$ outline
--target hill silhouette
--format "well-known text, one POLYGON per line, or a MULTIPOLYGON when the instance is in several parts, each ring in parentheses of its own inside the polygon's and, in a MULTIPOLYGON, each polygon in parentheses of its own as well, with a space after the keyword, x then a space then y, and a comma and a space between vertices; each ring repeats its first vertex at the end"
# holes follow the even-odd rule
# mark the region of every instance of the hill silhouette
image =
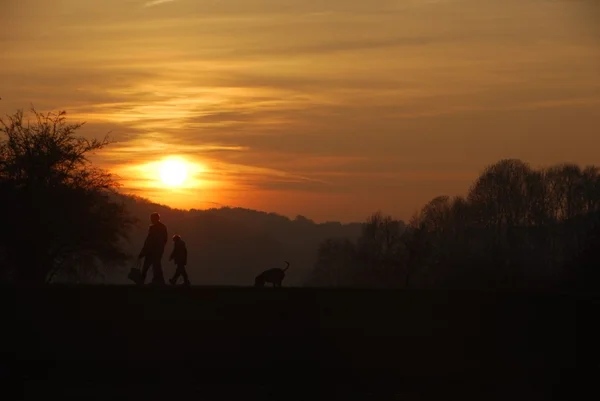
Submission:
MULTIPOLYGON (((227 207, 204 210, 181 210, 158 204, 137 196, 116 195, 133 217, 138 220, 132 229, 130 240, 124 249, 132 255, 137 255, 147 234, 148 216, 153 212, 158 212, 168 229, 170 237, 175 234, 181 235, 186 242, 189 254, 188 274, 192 283, 202 285, 252 285, 255 275, 268 268, 284 266, 284 260, 290 261, 291 266, 286 277, 285 286, 301 286, 305 281, 316 263, 319 244, 329 238, 357 240, 365 223, 353 223, 343 224, 339 222, 317 223, 303 216, 298 216, 293 220, 281 215, 248 209, 227 207)), ((128 283, 124 270, 126 266, 108 272, 102 281, 106 283, 128 283)), ((167 276, 175 269, 172 264, 165 264, 167 276)), ((169 242, 166 249, 170 252, 173 244, 169 242)))

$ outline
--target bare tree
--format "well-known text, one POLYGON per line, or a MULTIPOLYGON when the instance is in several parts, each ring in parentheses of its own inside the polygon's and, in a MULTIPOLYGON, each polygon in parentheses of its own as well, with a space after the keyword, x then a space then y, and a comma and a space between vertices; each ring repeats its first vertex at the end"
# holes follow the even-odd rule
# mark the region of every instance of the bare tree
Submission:
POLYGON ((325 240, 319 247, 317 260, 309 279, 309 285, 314 286, 337 287, 352 286, 355 282, 355 245, 350 241, 346 239, 332 239, 325 240))
POLYGON ((583 172, 579 166, 574 164, 561 164, 549 168, 546 172, 546 180, 549 196, 552 201, 554 218, 558 221, 564 221, 574 217, 583 213, 586 205, 585 198, 585 189, 583 172))
POLYGON ((432 287, 513 288, 524 286, 562 286, 574 281, 589 288, 591 284, 584 281, 600 279, 598 246, 600 239, 600 171, 594 166, 581 167, 571 164, 561 164, 545 169, 535 170, 521 160, 505 159, 486 168, 472 186, 466 198, 439 196, 433 199, 414 215, 406 228, 400 222, 378 212, 369 217, 353 252, 344 253, 344 257, 333 251, 333 244, 329 245, 327 266, 343 266, 344 278, 380 287, 432 287), (351 254, 355 255, 353 264, 346 258, 351 254), (344 259, 342 264, 333 262, 344 259))
POLYGON ((127 257, 118 245, 126 239, 129 228, 134 221, 130 218, 123 205, 115 202, 115 191, 118 186, 112 175, 105 171, 92 167, 87 155, 105 147, 110 143, 108 138, 88 140, 75 134, 84 123, 68 124, 65 112, 43 114, 31 109, 35 120, 26 122, 21 109, 6 119, 0 119, 0 130, 6 138, 0 142, 0 197, 6 223, 12 230, 3 230, 0 236, 0 244, 6 256, 4 266, 13 269, 18 280, 29 283, 43 283, 51 280, 57 272, 80 265, 83 260, 88 267, 93 260, 106 264, 119 263, 127 257))
POLYGON ((401 286, 402 281, 401 277, 404 273, 405 267, 404 255, 405 251, 401 238, 401 236, 405 228, 404 223, 378 211, 367 218, 363 231, 357 242, 357 258, 363 266, 363 274, 366 280, 372 280, 372 285, 386 287, 396 287, 401 286))

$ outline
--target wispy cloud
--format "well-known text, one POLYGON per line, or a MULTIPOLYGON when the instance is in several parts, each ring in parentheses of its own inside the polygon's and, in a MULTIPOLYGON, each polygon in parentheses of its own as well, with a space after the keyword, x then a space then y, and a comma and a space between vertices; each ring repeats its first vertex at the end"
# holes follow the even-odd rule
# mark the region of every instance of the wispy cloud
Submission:
POLYGON ((147 2, 143 5, 146 7, 150 7, 155 6, 166 3, 173 2, 176 0, 154 0, 152 1, 147 2))

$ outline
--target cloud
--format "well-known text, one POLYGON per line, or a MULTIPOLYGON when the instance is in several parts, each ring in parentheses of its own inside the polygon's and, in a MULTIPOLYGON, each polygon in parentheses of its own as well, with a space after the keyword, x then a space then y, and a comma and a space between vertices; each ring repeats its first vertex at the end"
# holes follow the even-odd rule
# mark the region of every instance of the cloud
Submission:
POLYGON ((176 0, 152 0, 154 1, 150 1, 144 4, 144 7, 151 7, 166 3, 174 2, 176 0))
POLYGON ((128 164, 148 165, 168 154, 179 154, 209 169, 192 187, 172 195, 177 206, 193 199, 200 204, 236 200, 268 210, 294 201, 300 213, 318 209, 326 202, 361 202, 361 215, 394 197, 397 210, 412 210, 439 190, 460 192, 481 166, 507 154, 544 161, 570 155, 579 160, 596 160, 589 142, 600 120, 591 113, 598 108, 600 89, 597 79, 600 57, 598 31, 572 18, 585 2, 510 0, 499 2, 471 0, 431 1, 417 0, 391 1, 325 0, 186 2, 170 2, 169 7, 154 7, 168 1, 124 2, 117 0, 86 2, 63 0, 71 6, 59 11, 42 1, 26 0, 0 16, 0 22, 11 35, 0 35, 6 58, 0 76, 2 84, 0 115, 34 104, 40 111, 66 109, 72 119, 88 122, 81 132, 87 136, 101 136, 109 132, 118 141, 93 159, 121 174, 129 188, 172 202, 163 189, 150 189, 156 179, 126 168, 128 164), (567 131, 571 145, 562 145, 567 131))

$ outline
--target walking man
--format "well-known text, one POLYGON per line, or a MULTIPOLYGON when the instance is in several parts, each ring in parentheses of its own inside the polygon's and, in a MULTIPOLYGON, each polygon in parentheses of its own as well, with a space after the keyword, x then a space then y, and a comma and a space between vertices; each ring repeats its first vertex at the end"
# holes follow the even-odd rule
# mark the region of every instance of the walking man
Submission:
POLYGON ((189 286, 190 283, 185 267, 187 263, 187 250, 186 245, 179 235, 174 235, 173 237, 174 247, 169 259, 174 261, 177 267, 174 277, 169 280, 172 285, 175 285, 180 275, 184 278, 184 284, 189 286))
POLYGON ((151 224, 148 231, 148 234, 143 247, 139 255, 139 259, 144 258, 141 278, 139 283, 140 285, 144 284, 148 269, 152 266, 153 270, 153 275, 152 284, 165 284, 161 262, 168 236, 166 227, 160 220, 160 216, 157 212, 150 215, 151 224))

